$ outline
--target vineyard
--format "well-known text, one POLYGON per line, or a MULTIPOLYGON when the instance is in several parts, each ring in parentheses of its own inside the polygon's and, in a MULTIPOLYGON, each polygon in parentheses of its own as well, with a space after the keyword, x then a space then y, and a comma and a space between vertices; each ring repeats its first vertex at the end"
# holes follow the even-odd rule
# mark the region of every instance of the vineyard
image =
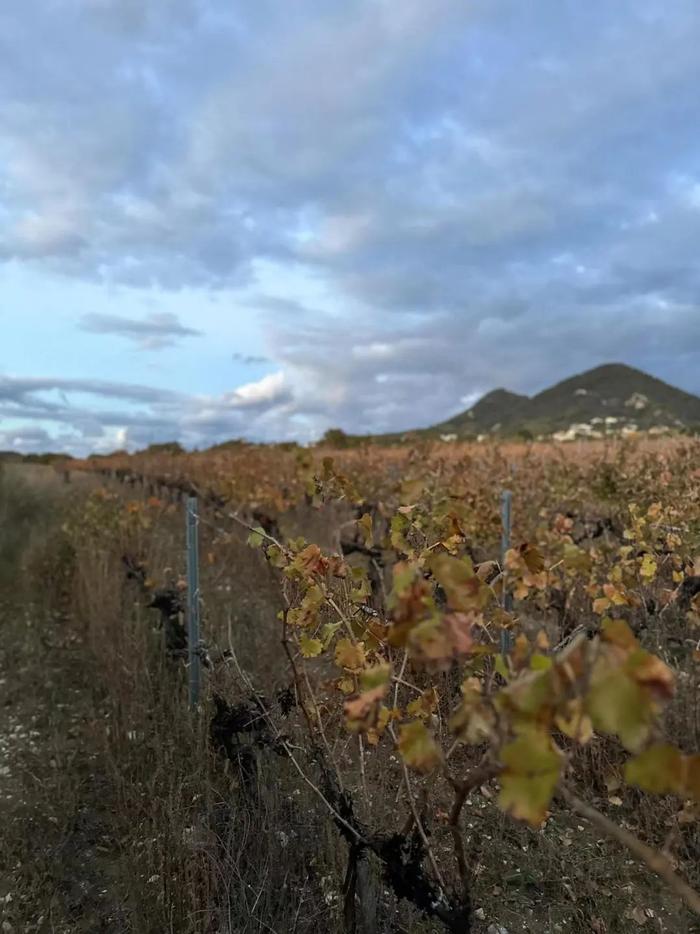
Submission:
MULTIPOLYGON (((700 830, 700 444, 686 440, 578 445, 445 445, 336 450, 237 445, 219 453, 118 456, 70 464, 71 472, 97 476, 61 528, 74 554, 72 610, 85 623, 99 671, 115 697, 115 729, 127 758, 137 748, 157 766, 148 791, 160 816, 147 818, 153 828, 192 798, 206 845, 182 844, 180 829, 150 848, 141 876, 163 879, 158 911, 185 919, 176 930, 389 932, 394 931, 696 931, 700 914, 700 830), (183 497, 194 495, 200 503, 203 694, 198 710, 187 712, 183 497), (502 550, 501 493, 513 493, 509 548, 502 550), (187 763, 192 755, 206 760, 195 782, 187 763)), ((130 828, 135 848, 145 823, 143 809, 130 828)))

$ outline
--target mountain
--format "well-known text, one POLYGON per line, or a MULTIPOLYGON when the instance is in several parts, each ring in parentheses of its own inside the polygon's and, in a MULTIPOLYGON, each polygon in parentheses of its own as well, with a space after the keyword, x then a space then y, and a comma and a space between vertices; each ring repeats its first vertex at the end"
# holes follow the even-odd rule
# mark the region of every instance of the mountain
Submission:
POLYGON ((567 379, 531 397, 516 394, 504 389, 497 389, 487 394, 470 409, 417 434, 455 436, 459 438, 475 437, 483 434, 527 437, 554 436, 564 441, 576 437, 601 437, 605 435, 649 430, 657 434, 685 429, 700 430, 700 398, 676 388, 637 369, 618 363, 604 365, 567 379))

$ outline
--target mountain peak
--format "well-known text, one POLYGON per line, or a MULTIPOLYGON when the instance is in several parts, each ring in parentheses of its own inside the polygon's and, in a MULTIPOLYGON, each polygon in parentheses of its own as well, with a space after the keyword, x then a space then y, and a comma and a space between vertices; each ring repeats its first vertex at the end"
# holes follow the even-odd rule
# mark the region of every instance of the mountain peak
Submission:
POLYGON ((700 426, 700 398, 676 388, 638 369, 618 362, 604 364, 566 379, 531 397, 517 394, 503 388, 490 391, 469 409, 428 430, 432 433, 448 433, 467 438, 482 434, 517 435, 528 437, 557 436, 562 440, 578 437, 602 437, 608 434, 651 430, 659 434, 685 428, 700 426))

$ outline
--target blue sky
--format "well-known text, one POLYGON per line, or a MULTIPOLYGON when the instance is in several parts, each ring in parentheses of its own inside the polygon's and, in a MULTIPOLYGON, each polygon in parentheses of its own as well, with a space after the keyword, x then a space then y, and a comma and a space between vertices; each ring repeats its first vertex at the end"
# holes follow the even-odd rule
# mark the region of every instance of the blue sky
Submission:
POLYGON ((176 438, 193 447, 235 437, 309 440, 334 424, 355 432, 400 429, 442 420, 497 385, 529 393, 580 370, 614 359, 636 365, 691 392, 700 392, 700 54, 700 5, 694 0, 349 0, 341 4, 307 0, 29 0, 0 7, 0 449, 100 451, 176 438))

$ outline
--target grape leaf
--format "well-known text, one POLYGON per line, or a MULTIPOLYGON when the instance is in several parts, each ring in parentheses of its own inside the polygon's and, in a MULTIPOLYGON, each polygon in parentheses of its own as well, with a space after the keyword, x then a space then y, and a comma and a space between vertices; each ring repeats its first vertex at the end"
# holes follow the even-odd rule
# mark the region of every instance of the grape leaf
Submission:
POLYGON ((252 548, 259 548, 262 546, 265 536, 264 529, 260 526, 256 526, 250 533, 247 538, 247 545, 252 548))
POLYGON ((684 756, 674 747, 667 744, 656 744, 646 749, 627 762, 625 766, 625 777, 627 781, 647 791, 661 794, 672 793, 679 793, 683 790, 684 780, 684 756))
POLYGON ((417 771, 426 774, 433 771, 441 761, 441 752, 434 739, 422 721, 418 720, 400 726, 399 731, 398 748, 403 759, 406 764, 417 771))
POLYGON ((538 731, 524 734, 504 747, 501 754, 504 770, 501 775, 501 790, 499 796, 499 806, 514 817, 525 821, 534 827, 540 826, 546 817, 548 808, 560 775, 562 757, 548 734, 538 731))
POLYGON ((303 657, 308 658, 316 657, 322 653, 324 647, 323 644, 319 639, 302 636, 299 642, 300 650, 303 657))
POLYGON ((373 533, 373 526, 371 514, 365 513, 356 521, 363 534, 365 547, 369 549, 373 546, 374 542, 373 533))
POLYGON ((335 652, 335 661, 337 666, 343 668, 353 671, 360 670, 365 664, 365 652, 363 643, 357 643, 353 644, 349 639, 345 638, 338 641, 335 652))

